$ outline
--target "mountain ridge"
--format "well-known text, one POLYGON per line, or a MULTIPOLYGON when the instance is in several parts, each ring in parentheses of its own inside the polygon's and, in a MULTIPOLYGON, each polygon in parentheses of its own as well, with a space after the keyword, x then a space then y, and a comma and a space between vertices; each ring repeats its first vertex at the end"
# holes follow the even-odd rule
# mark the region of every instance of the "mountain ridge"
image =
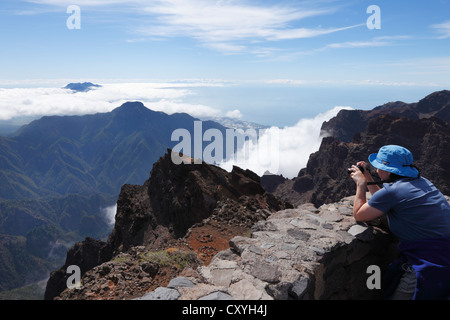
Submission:
MULTIPOLYGON (((112 230, 101 209, 115 204, 122 185, 127 183, 138 184, 144 183, 154 163, 175 143, 171 139, 172 131, 181 127, 193 133, 195 119, 187 114, 178 114, 170 115, 149 109, 139 101, 129 101, 109 112, 77 116, 45 116, 22 127, 9 137, 0 137, 0 234, 4 234, 0 261, 0 289, 4 290, 16 287, 34 279, 33 270, 26 266, 19 267, 21 261, 33 261, 37 259, 51 271, 56 265, 46 263, 52 252, 58 253, 59 265, 63 262, 65 252, 74 242, 89 236, 103 238, 112 230), (62 244, 57 251, 53 251, 50 242, 62 244), (29 245, 34 242, 40 246, 29 245), (18 253, 16 258, 14 252, 18 253)), ((211 121, 203 123, 204 129, 215 128, 223 132, 227 130, 222 126, 211 121)))
MULTIPOLYGON (((46 116, 23 127, 9 138, 1 137, 0 143, 4 146, 5 154, 17 159, 12 171, 17 176, 21 174, 32 178, 33 182, 23 187, 42 195, 46 192, 50 195, 59 195, 73 192, 85 194, 97 191, 117 194, 122 184, 129 183, 143 183, 146 179, 140 178, 150 171, 151 166, 168 147, 172 147, 171 134, 175 129, 186 128, 192 133, 193 123, 197 119, 182 113, 170 115, 148 109, 140 102, 127 102, 110 112, 79 116, 46 116), (104 178, 104 169, 112 167, 118 171, 119 181, 113 181, 104 178), (46 177, 55 175, 59 171, 64 172, 65 177, 63 183, 55 181, 47 181, 46 177), (139 150, 140 156, 126 161, 117 159, 127 155, 129 150, 139 150), (141 171, 134 174, 132 167, 141 171), (74 190, 68 189, 69 185, 76 186, 74 190)), ((205 129, 216 128, 223 132, 226 128, 209 120, 203 124, 205 129)), ((114 177, 114 172, 108 172, 105 176, 114 177)), ((0 198, 13 198, 11 197, 0 193, 0 198)), ((5 158, 4 162, 11 168, 11 164, 5 158)))
MULTIPOLYGON (((359 161, 367 161, 368 155, 377 152, 383 145, 392 144, 401 145, 409 149, 413 153, 416 165, 421 169, 421 174, 430 180, 445 194, 450 194, 450 173, 447 169, 450 158, 450 126, 448 116, 450 101, 450 91, 445 90, 433 93, 422 99, 418 103, 408 104, 401 102, 389 103, 371 110, 342 110, 333 118, 323 124, 321 133, 323 137, 319 150, 311 154, 306 167, 301 169, 296 177, 292 179, 284 179, 267 176, 262 178, 262 185, 280 198, 295 205, 305 202, 311 202, 317 206, 336 201, 354 193, 356 187, 346 172, 347 168, 359 161)), ((378 179, 373 168, 374 179, 378 179)))
POLYGON ((414 120, 425 118, 429 118, 434 116, 443 120, 450 124, 450 90, 441 90, 430 94, 419 101, 414 103, 406 103, 401 101, 391 102, 385 104, 374 108, 370 110, 341 110, 336 116, 322 124, 321 131, 321 136, 332 136, 343 142, 350 142, 355 134, 362 132, 366 127, 369 121, 374 118, 384 114, 408 118, 414 120))

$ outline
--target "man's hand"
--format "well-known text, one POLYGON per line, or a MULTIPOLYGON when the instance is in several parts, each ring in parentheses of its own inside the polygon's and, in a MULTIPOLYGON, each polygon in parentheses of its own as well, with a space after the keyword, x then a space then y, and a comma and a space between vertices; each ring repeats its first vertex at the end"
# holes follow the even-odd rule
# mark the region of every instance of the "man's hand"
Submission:
POLYGON ((368 181, 371 181, 372 179, 372 177, 371 173, 368 168, 368 164, 364 161, 360 161, 355 165, 360 166, 364 169, 364 175, 368 181))
MULTIPOLYGON (((356 164, 364 168, 364 177, 366 178, 366 182, 374 182, 374 180, 372 176, 370 171, 368 170, 368 166, 366 162, 364 161, 360 161, 356 164)), ((372 195, 379 190, 380 190, 380 187, 377 185, 372 184, 367 186, 369 191, 372 195)), ((355 183, 358 183, 356 180, 355 183)), ((353 169, 354 168, 350 169, 353 170, 353 169)))
MULTIPOLYGON (((367 179, 366 177, 357 166, 357 165, 352 165, 351 169, 350 170, 352 171, 350 175, 350 176, 355 182, 357 186, 364 187, 364 185, 367 186, 367 179)), ((363 163, 366 164, 363 162, 359 162, 358 165, 360 165, 365 169, 365 164, 364 166, 359 163, 363 163)), ((367 170, 365 170, 363 171, 367 172, 367 170)))

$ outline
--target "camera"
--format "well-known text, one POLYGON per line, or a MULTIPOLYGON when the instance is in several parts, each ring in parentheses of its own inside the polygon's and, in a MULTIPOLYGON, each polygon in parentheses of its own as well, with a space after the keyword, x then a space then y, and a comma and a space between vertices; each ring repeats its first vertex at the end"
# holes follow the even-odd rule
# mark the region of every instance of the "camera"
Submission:
MULTIPOLYGON (((358 165, 356 165, 363 174, 364 172, 364 168, 362 166, 358 165)), ((348 174, 351 174, 352 173, 351 169, 347 169, 348 174)))

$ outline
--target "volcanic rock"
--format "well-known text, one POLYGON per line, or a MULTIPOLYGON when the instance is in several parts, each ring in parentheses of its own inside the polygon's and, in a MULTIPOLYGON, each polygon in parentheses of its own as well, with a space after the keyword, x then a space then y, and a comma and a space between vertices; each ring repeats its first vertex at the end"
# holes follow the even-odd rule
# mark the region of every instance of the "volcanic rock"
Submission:
MULTIPOLYGON (((77 250, 69 250, 65 265, 59 270, 52 273, 48 282, 45 299, 54 299, 64 290, 67 277, 66 270, 69 265, 83 263, 82 274, 99 265, 115 259, 121 254, 128 253, 138 247, 146 251, 158 251, 181 247, 195 251, 204 262, 209 260, 220 250, 225 249, 218 245, 224 242, 228 244, 229 239, 237 234, 244 233, 255 223, 266 218, 273 212, 291 207, 289 203, 284 203, 271 194, 266 192, 261 185, 259 176, 249 170, 234 167, 231 173, 220 168, 206 163, 197 164, 193 161, 189 163, 174 164, 171 159, 171 150, 154 164, 150 177, 143 185, 124 185, 118 198, 115 225, 106 243, 96 241, 95 250, 91 250, 93 240, 88 239, 76 245, 77 250), (193 235, 196 239, 195 243, 202 246, 192 247, 189 243, 193 235), (84 256, 82 252, 89 252, 88 257, 84 256), (200 243, 199 239, 207 243, 200 243), (214 242, 208 244, 209 239, 214 242)), ((156 266, 147 264, 136 267, 151 278, 163 271, 156 266)), ((97 276, 91 275, 87 281, 94 287, 97 276)), ((88 298, 86 291, 71 298, 88 298)), ((90 291, 97 298, 99 293, 90 291)), ((139 260, 138 255, 131 261, 139 260)), ((102 272, 103 268, 94 272, 102 272)))
POLYGON ((343 142, 351 142, 355 135, 364 131, 371 120, 382 115, 388 115, 416 120, 434 116, 441 119, 450 124, 450 90, 443 90, 431 94, 422 99, 418 102, 409 104, 401 101, 387 103, 383 105, 367 111, 361 110, 342 110, 333 118, 323 123, 321 130, 321 136, 331 136, 343 142))

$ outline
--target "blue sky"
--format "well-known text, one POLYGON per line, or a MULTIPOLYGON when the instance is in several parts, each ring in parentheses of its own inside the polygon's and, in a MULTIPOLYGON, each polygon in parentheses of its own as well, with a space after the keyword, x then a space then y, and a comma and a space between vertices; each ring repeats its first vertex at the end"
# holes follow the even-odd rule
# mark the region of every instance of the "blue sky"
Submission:
MULTIPOLYGON (((42 109, 42 113, 52 113, 53 107, 48 107, 42 93, 34 100, 37 91, 16 90, 26 88, 59 87, 69 82, 90 81, 103 84, 136 83, 164 83, 166 89, 175 82, 183 94, 151 96, 159 106, 175 104, 189 108, 222 115, 237 109, 244 120, 281 126, 294 124, 303 117, 310 117, 338 106, 367 109, 396 99, 413 103, 433 91, 450 88, 450 1, 403 1, 361 0, 355 1, 321 0, 316 1, 194 0, 2 0, 0 7, 0 34, 2 46, 0 53, 0 91, 0 118, 7 119, 23 113, 29 115, 42 109), (66 23, 72 14, 66 11, 71 4, 80 8, 80 29, 69 29, 66 23), (371 4, 380 8, 380 29, 368 29, 367 22, 374 12, 366 13, 371 4), (20 94, 25 95, 23 106, 7 114, 5 110, 20 94), (27 110, 27 106, 32 106, 34 111, 27 110)), ((149 98, 135 89, 124 94, 124 99, 149 98)), ((75 103, 66 113, 75 113, 75 103)), ((91 110, 79 107, 80 113, 91 110)))

